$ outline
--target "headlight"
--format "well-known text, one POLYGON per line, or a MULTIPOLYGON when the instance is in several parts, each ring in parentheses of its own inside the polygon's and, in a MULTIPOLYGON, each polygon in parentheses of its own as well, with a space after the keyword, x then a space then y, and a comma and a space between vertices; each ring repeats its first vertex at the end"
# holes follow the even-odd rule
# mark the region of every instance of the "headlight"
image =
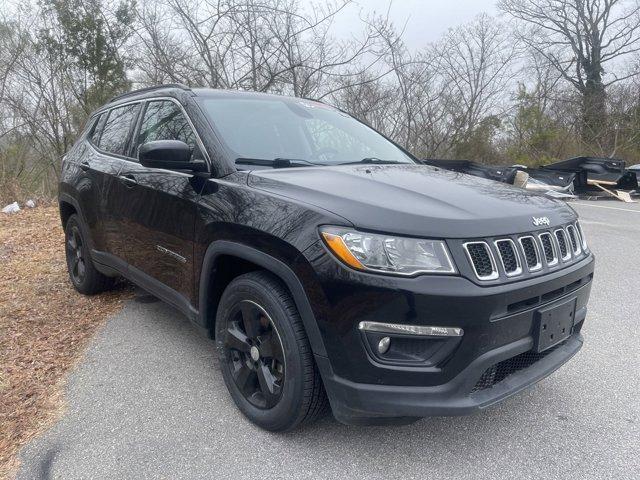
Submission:
POLYGON ((420 273, 454 274, 456 271, 445 243, 441 241, 366 233, 339 227, 321 227, 320 232, 326 244, 332 253, 346 264, 358 270, 371 271, 401 275, 412 275, 420 273))

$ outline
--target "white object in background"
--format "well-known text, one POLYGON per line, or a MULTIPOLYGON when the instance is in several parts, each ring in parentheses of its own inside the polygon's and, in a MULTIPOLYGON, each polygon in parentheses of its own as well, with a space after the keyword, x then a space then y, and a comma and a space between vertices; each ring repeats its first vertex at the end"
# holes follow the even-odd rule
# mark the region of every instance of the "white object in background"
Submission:
POLYGON ((2 210, 3 213, 11 214, 13 213, 17 213, 20 209, 20 208, 17 202, 14 202, 10 204, 5 206, 2 210))
POLYGON ((513 184, 518 187, 522 188, 526 188, 530 175, 526 172, 519 170, 516 173, 513 184))
POLYGON ((29 208, 35 208, 36 206, 36 205, 35 201, 30 199, 26 201, 25 206, 29 208))

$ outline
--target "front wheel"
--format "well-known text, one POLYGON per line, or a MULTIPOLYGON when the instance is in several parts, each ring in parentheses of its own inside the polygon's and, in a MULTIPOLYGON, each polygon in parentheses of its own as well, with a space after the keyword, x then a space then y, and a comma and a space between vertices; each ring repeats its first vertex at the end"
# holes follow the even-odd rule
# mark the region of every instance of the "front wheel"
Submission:
POLYGON ((252 272, 234 279, 226 288, 220 301, 216 321, 216 339, 224 381, 234 401, 243 414, 260 427, 273 431, 288 431, 303 423, 310 423, 326 410, 327 400, 302 322, 290 294, 278 279, 267 272, 252 272))

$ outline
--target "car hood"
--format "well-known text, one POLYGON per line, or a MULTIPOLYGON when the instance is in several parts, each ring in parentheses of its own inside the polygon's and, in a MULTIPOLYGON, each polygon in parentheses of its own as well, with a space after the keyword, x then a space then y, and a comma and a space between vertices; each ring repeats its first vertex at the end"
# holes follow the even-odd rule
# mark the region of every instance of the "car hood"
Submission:
POLYGON ((534 226, 533 217, 548 217, 552 226, 569 222, 576 218, 575 212, 563 202, 510 185, 429 166, 413 165, 360 165, 259 170, 250 172, 247 182, 250 186, 322 208, 344 218, 356 228, 392 233, 441 238, 463 238, 486 237, 526 232, 543 228, 534 226))

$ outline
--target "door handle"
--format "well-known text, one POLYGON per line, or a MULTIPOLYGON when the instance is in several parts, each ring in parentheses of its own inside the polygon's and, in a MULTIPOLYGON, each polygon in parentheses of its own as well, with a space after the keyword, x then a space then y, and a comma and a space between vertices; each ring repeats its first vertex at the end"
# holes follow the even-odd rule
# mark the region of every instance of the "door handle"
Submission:
POLYGON ((136 185, 138 183, 133 175, 129 174, 124 174, 126 175, 119 175, 119 179, 124 182, 127 187, 132 187, 136 185))
POLYGON ((90 169, 90 166, 88 162, 85 161, 80 164, 81 171, 82 169, 85 173, 86 172, 90 169))

